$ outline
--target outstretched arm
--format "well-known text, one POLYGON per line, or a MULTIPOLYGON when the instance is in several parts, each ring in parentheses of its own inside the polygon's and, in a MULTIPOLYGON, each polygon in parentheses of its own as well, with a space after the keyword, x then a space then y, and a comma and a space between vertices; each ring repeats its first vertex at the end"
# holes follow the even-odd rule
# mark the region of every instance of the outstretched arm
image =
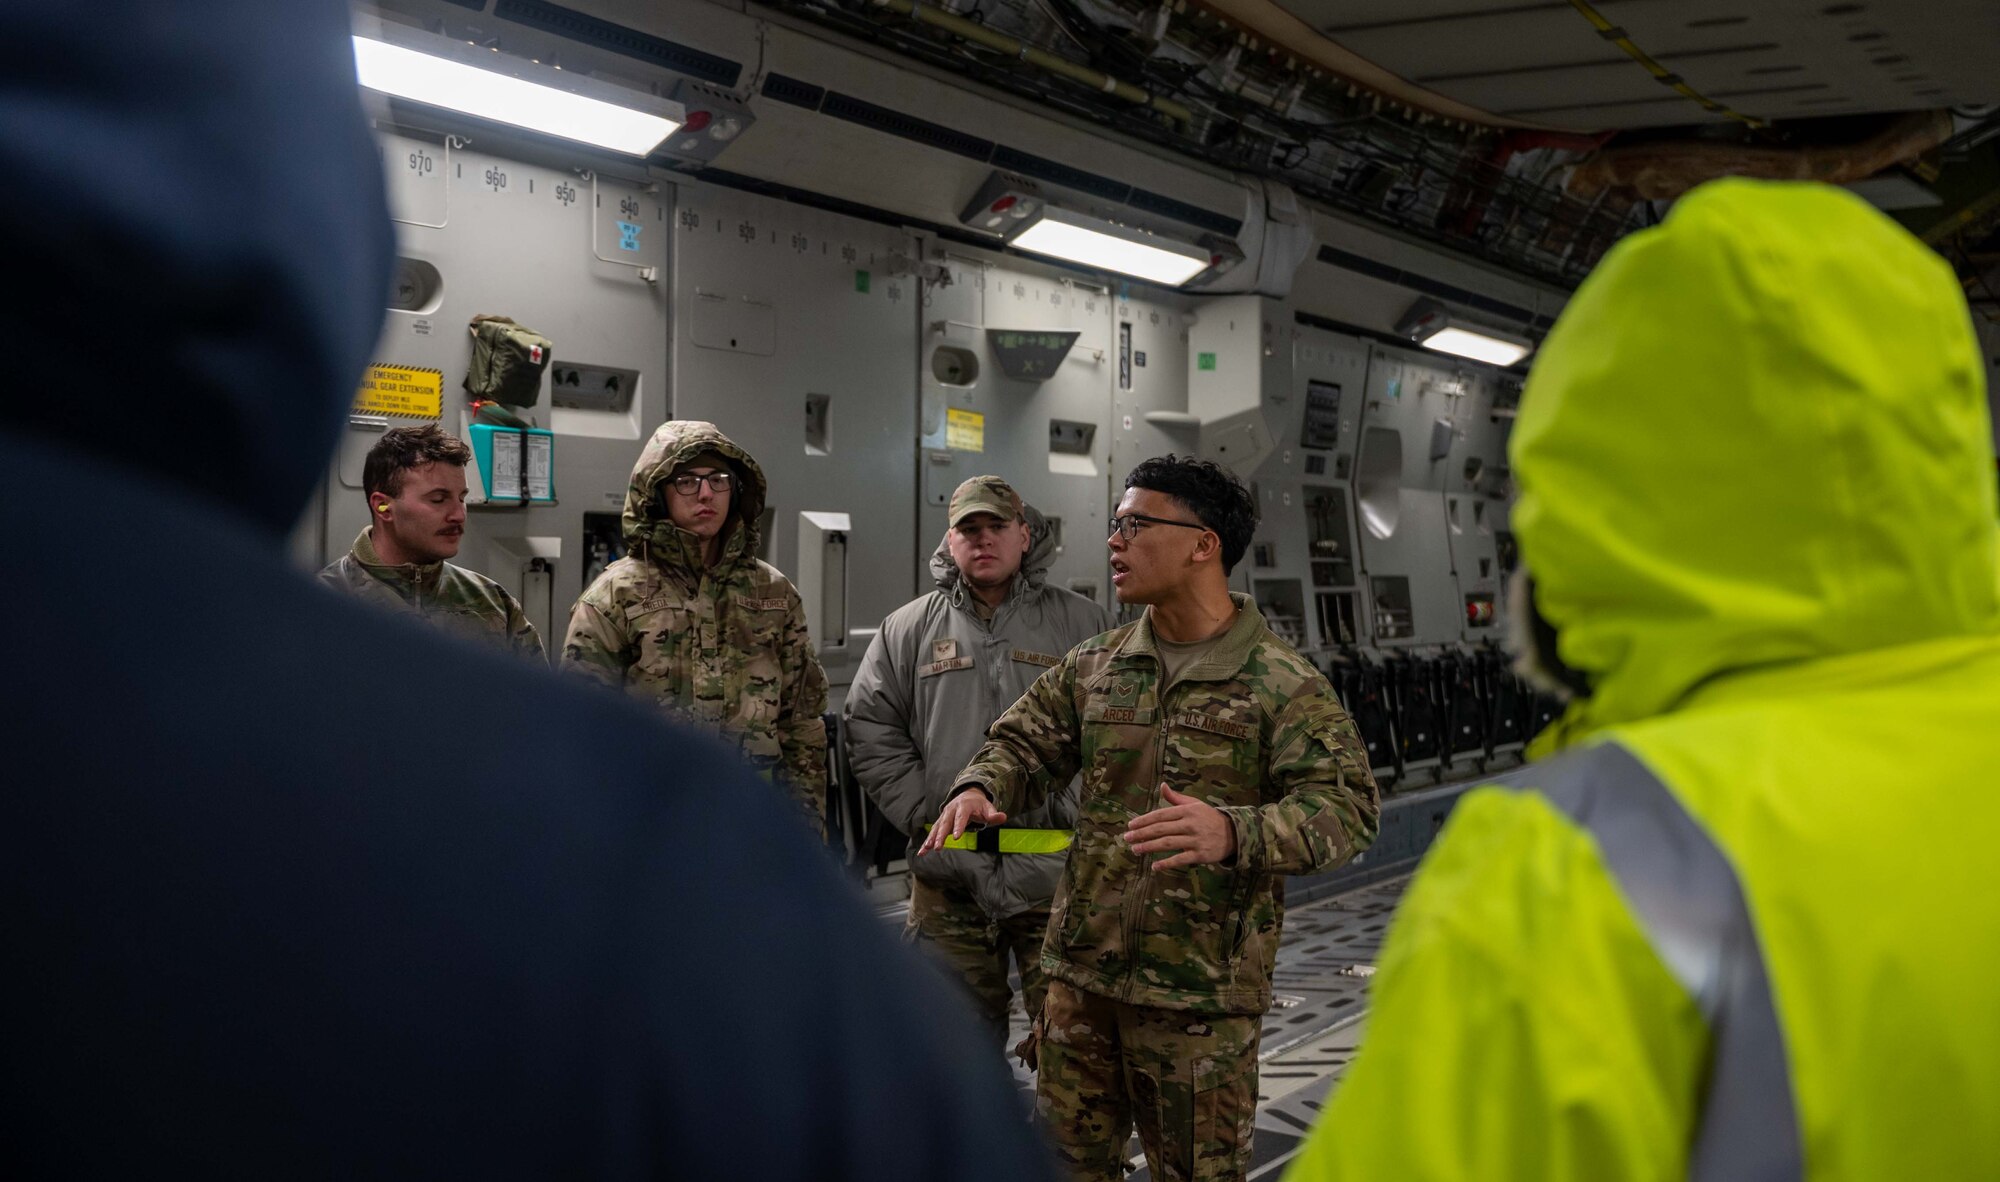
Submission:
POLYGON ((970 824, 1001 824, 1009 813, 1038 806, 1053 790, 1068 782, 1080 768, 1079 720, 1074 698, 1075 672, 1073 655, 1043 674, 988 730, 988 740, 957 779, 954 792, 919 853, 937 849, 946 838, 961 835, 970 824))

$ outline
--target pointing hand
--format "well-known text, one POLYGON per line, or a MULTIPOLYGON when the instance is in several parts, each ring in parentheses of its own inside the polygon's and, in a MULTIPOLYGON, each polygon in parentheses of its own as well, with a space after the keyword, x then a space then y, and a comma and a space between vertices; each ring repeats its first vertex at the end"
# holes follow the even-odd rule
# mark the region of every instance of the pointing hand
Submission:
POLYGON ((969 828, 976 829, 1004 823, 1008 815, 995 808, 991 799, 984 790, 976 787, 965 790, 948 801, 919 849, 919 855, 926 855, 943 846, 944 840, 960 836, 969 828))

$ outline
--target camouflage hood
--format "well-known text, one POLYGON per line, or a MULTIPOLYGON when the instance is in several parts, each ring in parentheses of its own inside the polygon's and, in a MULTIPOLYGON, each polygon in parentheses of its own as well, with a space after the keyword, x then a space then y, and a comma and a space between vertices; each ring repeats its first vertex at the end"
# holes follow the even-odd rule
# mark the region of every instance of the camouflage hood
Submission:
MULTIPOLYGON (((1030 530, 1030 545, 1010 591, 1011 596, 1042 585, 1060 548, 1046 519, 1035 508, 1023 502, 1022 515, 1030 530)), ((937 586, 956 604, 964 593, 960 572, 949 551, 948 536, 941 539, 930 560, 930 569, 937 586)))
POLYGON ((672 524, 661 512, 660 488, 675 470, 706 451, 725 457, 741 480, 732 495, 730 517, 718 568, 727 567, 755 557, 758 541, 757 525, 766 502, 767 483, 759 464, 711 423, 699 421, 668 421, 658 428, 642 452, 632 471, 620 523, 628 552, 668 568, 699 574, 703 569, 700 539, 672 524))

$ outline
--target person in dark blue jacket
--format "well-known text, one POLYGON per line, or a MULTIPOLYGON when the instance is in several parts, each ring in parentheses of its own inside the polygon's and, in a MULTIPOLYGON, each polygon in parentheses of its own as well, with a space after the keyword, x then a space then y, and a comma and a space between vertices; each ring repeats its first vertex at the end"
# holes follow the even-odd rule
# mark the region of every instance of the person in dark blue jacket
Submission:
POLYGON ((0 440, 11 510, 0 601, 12 674, 3 682, 8 787, 0 796, 0 909, 9 1014, 0 1050, 0 1140, 10 1177, 556 1177, 1041 1179, 1047 1167, 1016 1101, 958 1002, 860 904, 775 793, 706 738, 670 729, 631 706, 328 595, 286 564, 283 540, 321 475, 382 314, 392 248, 377 155, 358 106, 344 7, 337 3, 0 2, 13 51, 0 84, 0 232, 10 393, 0 440), (408 740, 391 775, 368 743, 389 719, 408 740), (411 668, 442 691, 428 700, 403 692, 411 668))

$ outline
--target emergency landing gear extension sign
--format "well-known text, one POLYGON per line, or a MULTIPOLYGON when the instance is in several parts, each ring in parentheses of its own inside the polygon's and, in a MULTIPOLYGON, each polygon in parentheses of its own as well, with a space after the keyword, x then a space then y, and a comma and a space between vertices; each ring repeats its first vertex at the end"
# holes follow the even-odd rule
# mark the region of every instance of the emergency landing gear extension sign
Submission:
POLYGON ((385 365, 370 365, 357 391, 353 407, 354 413, 386 415, 435 420, 443 416, 442 373, 440 369, 385 365))

